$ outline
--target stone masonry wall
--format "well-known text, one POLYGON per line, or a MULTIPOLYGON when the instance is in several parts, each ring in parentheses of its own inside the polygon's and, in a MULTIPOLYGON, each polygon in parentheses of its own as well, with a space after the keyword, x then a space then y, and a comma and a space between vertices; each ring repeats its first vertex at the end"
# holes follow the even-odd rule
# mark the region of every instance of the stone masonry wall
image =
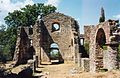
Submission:
POLYGON ((36 22, 34 26, 30 27, 26 27, 20 28, 18 35, 16 46, 16 52, 15 50, 14 60, 18 62, 19 62, 19 64, 23 63, 25 61, 26 63, 28 59, 32 59, 34 54, 35 56, 36 54, 38 61, 39 65, 42 62, 50 62, 52 59, 50 53, 51 49, 51 45, 52 43, 56 43, 58 46, 57 50, 59 51, 59 58, 56 58, 61 62, 67 61, 74 62, 77 57, 78 52, 79 53, 80 42, 79 38, 80 39, 79 25, 78 25, 77 21, 70 17, 60 13, 52 13, 46 16, 41 19, 36 20, 36 22), (56 23, 59 27, 57 30, 54 26, 56 23), (19 35, 20 33, 20 37, 19 35))
MULTIPOLYGON (((104 55, 100 58, 103 58, 103 61, 100 62, 103 62, 104 65, 103 66, 107 68, 109 70, 116 69, 117 65, 116 61, 117 63, 117 49, 113 49, 117 47, 116 46, 112 46, 111 48, 111 39, 110 41, 111 33, 111 26, 114 25, 109 23, 112 23, 108 21, 110 20, 106 21, 97 25, 97 26, 91 28, 90 39, 89 51, 90 63, 90 70, 91 72, 95 72, 97 68, 97 66, 98 62, 97 64, 98 59, 96 59, 96 55, 97 57, 96 53, 99 52, 95 49, 97 49, 96 40, 97 35, 99 35, 98 32, 99 29, 102 29, 105 34, 105 40, 106 38, 105 42, 106 41, 105 45, 107 45, 108 49, 107 47, 107 52, 105 53, 101 53, 104 55)), ((102 50, 101 50, 101 51, 105 52, 102 50)), ((100 68, 102 68, 101 66, 100 68)))
MULTIPOLYGON (((42 36, 42 49, 41 53, 42 55, 41 57, 42 61, 47 61, 45 60, 46 56, 47 53, 47 57, 49 57, 50 47, 51 44, 53 43, 57 43, 59 47, 60 55, 60 59, 62 62, 64 58, 64 61, 74 61, 75 57, 75 46, 77 45, 79 47, 79 26, 78 25, 74 19, 70 17, 63 15, 65 14, 57 13, 53 13, 43 18, 43 22, 41 31, 42 29, 43 31, 41 32, 42 36), (52 30, 53 23, 54 24, 58 24, 60 26, 59 30, 55 31, 52 30)), ((78 47, 77 52, 79 52, 79 49, 78 47)))
POLYGON ((28 34, 29 34, 28 29, 29 28, 22 27, 18 29, 18 36, 16 46, 15 52, 13 60, 16 61, 17 66, 19 64, 27 63, 27 60, 33 57, 30 57, 30 53, 29 50, 30 46, 30 42, 28 34))
POLYGON ((93 26, 94 28, 94 25, 90 25, 88 26, 84 26, 84 40, 85 42, 90 43, 90 35, 92 28, 93 26))

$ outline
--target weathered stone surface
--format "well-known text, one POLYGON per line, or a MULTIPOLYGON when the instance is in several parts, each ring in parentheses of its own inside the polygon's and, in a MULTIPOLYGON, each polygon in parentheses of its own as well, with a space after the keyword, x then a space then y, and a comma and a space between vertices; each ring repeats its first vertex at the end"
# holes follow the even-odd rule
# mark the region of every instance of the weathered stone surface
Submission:
POLYGON ((90 71, 90 61, 89 63, 90 59, 88 58, 82 58, 81 61, 81 66, 83 70, 83 71, 88 72, 90 71))
POLYGON ((32 57, 34 50, 32 48, 30 41, 29 28, 27 27, 22 27, 18 28, 18 35, 16 44, 16 48, 13 60, 16 61, 16 65, 27 63, 28 58, 29 59, 32 59, 32 57))
POLYGON ((77 53, 79 53, 79 44, 80 46, 79 37, 80 37, 79 28, 77 21, 70 17, 60 13, 52 13, 44 17, 40 20, 37 20, 35 25, 31 28, 27 27, 24 27, 18 28, 18 37, 16 45, 15 55, 14 56, 14 60, 17 61, 17 64, 21 64, 27 62, 27 60, 33 58, 34 53, 38 58, 38 64, 40 64, 42 62, 49 62, 54 58, 52 58, 50 53, 52 49, 58 50, 59 57, 55 58, 61 62, 68 61, 75 62, 75 58, 77 58, 77 53), (51 44, 53 43, 56 43, 58 46, 58 48, 51 48, 51 44), (54 25, 58 25, 58 29, 55 27, 54 26, 54 25), (31 29, 31 33, 30 31, 31 29))
POLYGON ((120 35, 119 37, 120 30, 117 25, 118 25, 119 22, 115 20, 109 20, 101 23, 96 26, 92 25, 88 26, 85 26, 84 31, 85 29, 85 33, 82 38, 82 36, 80 36, 79 27, 77 21, 70 17, 60 13, 52 13, 46 16, 41 19, 38 19, 33 27, 22 27, 18 28, 18 36, 17 40, 15 53, 14 57, 14 61, 15 61, 17 65, 25 63, 27 63, 27 60, 31 59, 35 60, 35 65, 37 68, 37 65, 42 63, 43 62, 51 62, 51 60, 59 60, 59 62, 65 62, 63 61, 78 63, 78 66, 83 66, 85 72, 90 70, 92 72, 98 71, 104 68, 110 70, 118 68, 117 53, 118 42, 120 42, 120 35), (89 59, 83 59, 81 64, 81 59, 84 54, 85 57, 85 53, 81 52, 84 51, 79 49, 83 49, 84 45, 80 44, 80 39, 83 39, 83 43, 84 41, 88 43, 89 43, 89 59), (53 58, 51 55, 53 50, 55 50, 58 52, 56 57, 53 58), (57 46, 52 47, 51 48, 52 44, 56 44, 57 46), (106 46, 107 50, 103 50, 106 46), (33 56, 37 57, 38 58, 33 58, 33 56), (79 53, 82 53, 80 57, 79 53))
POLYGON ((79 27, 76 21, 72 18, 67 16, 60 13, 53 13, 43 18, 43 21, 40 22, 42 22, 41 27, 41 61, 49 61, 50 59, 49 55, 50 49, 50 45, 53 43, 57 43, 59 47, 59 49, 60 53, 59 51, 60 56, 59 60, 62 61, 74 61, 75 56, 76 55, 74 54, 79 52, 79 27), (58 24, 60 26, 59 30, 55 31, 52 30, 53 23, 54 24, 58 24), (78 49, 77 47, 78 45, 78 49))
POLYGON ((98 26, 85 27, 85 37, 87 42, 90 42, 89 46, 89 50, 90 64, 90 71, 93 72, 98 71, 103 68, 105 68, 109 70, 115 69, 118 67, 117 60, 118 62, 117 57, 117 48, 119 40, 118 37, 119 39, 118 35, 117 36, 114 34, 112 34, 116 31, 118 33, 117 31, 119 30, 117 28, 115 31, 114 27, 116 26, 117 27, 118 22, 115 20, 109 20, 107 21, 106 21, 97 25, 98 26), (113 40, 111 40, 111 36, 113 36, 116 38, 113 40), (105 51, 104 52, 105 46, 107 50, 105 51), (87 31, 88 29, 88 33, 87 31), (88 39, 89 37, 89 41, 88 39))

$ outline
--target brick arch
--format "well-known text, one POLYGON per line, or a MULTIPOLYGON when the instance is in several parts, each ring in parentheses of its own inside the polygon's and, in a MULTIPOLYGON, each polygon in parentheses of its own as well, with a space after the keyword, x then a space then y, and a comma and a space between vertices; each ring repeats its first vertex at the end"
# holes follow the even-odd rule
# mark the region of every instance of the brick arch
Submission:
POLYGON ((99 28, 97 31, 95 39, 96 39, 95 42, 95 61, 96 67, 96 71, 98 71, 103 68, 104 68, 103 57, 103 53, 104 55, 103 50, 106 43, 106 37, 105 32, 103 28, 99 28))
MULTIPOLYGON (((96 58, 97 54, 96 56, 98 46, 96 44, 97 40, 95 39, 97 39, 97 35, 100 29, 101 31, 102 29, 102 33, 103 32, 105 36, 105 40, 104 44, 109 44, 110 40, 109 41, 110 35, 110 27, 108 23, 106 22, 99 24, 96 26, 91 27, 90 39, 89 50, 90 64, 90 71, 93 72, 97 71, 97 68, 96 63, 97 65, 96 60, 97 62, 96 58)), ((102 66, 101 67, 102 69, 102 66)))
POLYGON ((106 39, 106 43, 109 43, 111 41, 109 40, 110 34, 110 27, 111 26, 107 25, 107 23, 102 24, 104 25, 100 25, 96 26, 95 34, 95 38, 96 40, 97 32, 101 29, 102 29, 105 35, 106 39))
POLYGON ((99 44, 99 45, 102 44, 106 43, 106 34, 104 29, 102 28, 98 28, 96 32, 95 41, 95 42, 99 44), (100 39, 103 39, 104 42, 99 42, 103 40, 100 39))

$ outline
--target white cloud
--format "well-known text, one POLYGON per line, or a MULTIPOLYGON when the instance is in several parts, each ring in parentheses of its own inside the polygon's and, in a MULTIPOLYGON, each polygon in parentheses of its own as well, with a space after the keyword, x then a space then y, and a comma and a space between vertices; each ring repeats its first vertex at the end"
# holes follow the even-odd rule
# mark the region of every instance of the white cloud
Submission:
POLYGON ((49 0, 45 2, 45 5, 52 5, 56 7, 58 7, 59 4, 61 0, 49 0))
POLYGON ((4 23, 4 17, 7 16, 8 12, 13 12, 15 10, 20 10, 20 8, 26 7, 24 6, 29 4, 32 5, 35 3, 31 0, 25 0, 22 2, 18 1, 15 3, 14 3, 10 0, 0 0, 0 19, 1 23, 5 24, 4 23))
POLYGON ((16 3, 12 3, 11 0, 0 0, 1 4, 0 2, 0 10, 2 11, 13 12, 14 10, 18 10, 28 4, 32 4, 31 5, 35 3, 31 0, 26 0, 23 2, 17 1, 16 3))
POLYGON ((119 19, 120 19, 120 14, 113 16, 114 18, 119 19))

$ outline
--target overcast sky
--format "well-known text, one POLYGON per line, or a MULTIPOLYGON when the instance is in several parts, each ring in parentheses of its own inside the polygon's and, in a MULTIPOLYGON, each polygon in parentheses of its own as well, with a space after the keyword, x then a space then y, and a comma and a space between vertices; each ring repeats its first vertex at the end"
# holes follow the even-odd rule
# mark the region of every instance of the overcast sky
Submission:
POLYGON ((66 15, 70 16, 74 18, 79 22, 80 28, 80 32, 83 33, 83 26, 86 25, 92 25, 90 24, 94 25, 98 24, 98 22, 100 15, 100 11, 101 7, 103 7, 105 11, 106 20, 109 19, 120 19, 120 0, 0 0, 0 24, 4 23, 4 17, 8 15, 7 14, 8 12, 12 12, 17 9, 18 10, 28 4, 34 5, 32 4, 37 3, 45 3, 46 5, 50 4, 55 6, 57 7, 57 11, 65 14, 66 15))

